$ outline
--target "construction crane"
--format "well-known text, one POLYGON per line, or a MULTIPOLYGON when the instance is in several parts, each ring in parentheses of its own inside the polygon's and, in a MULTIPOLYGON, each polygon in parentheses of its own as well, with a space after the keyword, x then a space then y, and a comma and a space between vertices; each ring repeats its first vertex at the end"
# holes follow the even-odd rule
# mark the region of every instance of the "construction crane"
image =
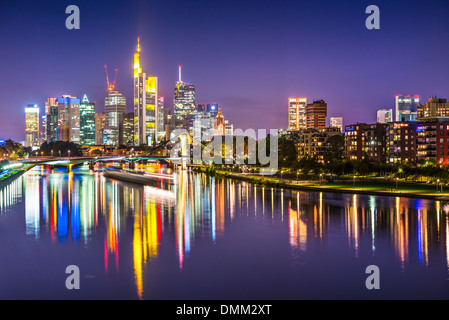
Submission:
POLYGON ((114 90, 116 86, 116 82, 117 72, 119 70, 115 69, 115 78, 113 83, 110 83, 109 80, 107 68, 107 65, 104 65, 106 73, 106 77, 108 89, 108 91, 112 91, 114 90))

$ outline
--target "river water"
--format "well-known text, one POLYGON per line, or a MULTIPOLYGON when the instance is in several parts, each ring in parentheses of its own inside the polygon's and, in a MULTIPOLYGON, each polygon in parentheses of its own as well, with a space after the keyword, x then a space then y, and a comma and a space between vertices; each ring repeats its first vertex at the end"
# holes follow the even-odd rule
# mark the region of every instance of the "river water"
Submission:
MULTIPOLYGON (((119 181, 104 177, 100 171, 90 171, 86 165, 68 173, 61 169, 51 171, 44 166, 34 168, 0 191, 0 299, 165 299, 169 300, 212 299, 445 299, 449 298, 449 218, 444 202, 408 198, 299 191, 257 187, 245 182, 217 178, 185 171, 170 172, 175 184, 166 190, 119 181), (66 281, 71 274, 65 270, 70 264, 79 267, 80 289, 67 290, 66 281), (377 265, 379 289, 366 289, 366 279, 371 275, 365 271, 369 265, 377 265)), ((143 169, 152 172, 167 172, 157 167, 143 169)))

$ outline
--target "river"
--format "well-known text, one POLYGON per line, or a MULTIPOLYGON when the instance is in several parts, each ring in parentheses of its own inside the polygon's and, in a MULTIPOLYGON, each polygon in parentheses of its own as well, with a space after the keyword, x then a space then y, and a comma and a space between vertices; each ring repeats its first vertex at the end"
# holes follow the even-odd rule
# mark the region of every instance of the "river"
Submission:
MULTIPOLYGON (((37 166, 0 190, 0 299, 272 299, 449 299, 449 218, 444 202, 394 197, 303 191, 257 187, 246 182, 211 177, 203 174, 181 171, 168 172, 174 177, 174 186, 169 190, 137 185, 104 177, 101 171, 89 171, 87 166, 75 168, 70 174, 61 169, 52 170, 45 166, 37 166), (71 290, 66 288, 66 267, 72 265, 79 267, 80 288, 71 290), (367 289, 365 282, 369 275, 365 269, 370 265, 378 266, 380 289, 367 289)), ((151 167, 142 170, 167 173, 167 169, 151 167)))

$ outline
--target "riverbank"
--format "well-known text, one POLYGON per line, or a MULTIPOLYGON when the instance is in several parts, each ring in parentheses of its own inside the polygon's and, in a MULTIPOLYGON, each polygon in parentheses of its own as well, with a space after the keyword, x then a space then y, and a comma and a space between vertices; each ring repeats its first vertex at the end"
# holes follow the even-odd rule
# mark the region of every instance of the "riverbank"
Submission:
POLYGON ((223 170, 215 170, 211 171, 208 167, 195 166, 194 171, 205 173, 220 177, 236 179, 246 181, 257 185, 280 188, 285 188, 304 191, 327 192, 350 193, 387 196, 416 198, 449 201, 449 192, 437 192, 435 186, 422 183, 380 179, 362 179, 340 180, 329 181, 324 179, 320 180, 296 180, 284 179, 274 176, 262 176, 254 174, 232 172, 223 170))
POLYGON ((11 182, 25 173, 30 169, 35 166, 34 163, 33 165, 29 165, 23 168, 17 169, 12 171, 6 175, 0 178, 0 188, 6 186, 11 183, 11 182))

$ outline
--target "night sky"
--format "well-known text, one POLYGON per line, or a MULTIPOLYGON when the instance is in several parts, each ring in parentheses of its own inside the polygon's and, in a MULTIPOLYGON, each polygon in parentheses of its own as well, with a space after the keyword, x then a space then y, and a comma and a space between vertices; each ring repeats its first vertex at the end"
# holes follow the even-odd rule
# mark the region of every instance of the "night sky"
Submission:
POLYGON ((118 68, 117 87, 127 98, 128 110, 132 111, 133 56, 138 35, 141 39, 141 62, 144 73, 159 77, 159 90, 166 100, 166 106, 173 108, 173 87, 178 75, 178 64, 183 66, 183 80, 196 85, 197 103, 220 103, 225 117, 237 128, 287 128, 287 100, 289 96, 307 96, 309 100, 324 99, 328 104, 328 116, 343 116, 345 124, 360 122, 375 122, 377 109, 384 107, 394 108, 394 94, 419 94, 423 103, 431 95, 449 99, 449 2, 432 0, 420 1, 384 0, 328 1, 221 0, 87 1, 0 0, 0 138, 24 141, 24 107, 28 104, 38 104, 43 114, 46 97, 70 94, 81 97, 86 93, 91 101, 97 101, 97 111, 103 111, 106 88, 105 63, 112 79, 114 68, 118 68), (65 28, 66 7, 72 4, 79 6, 81 17, 80 30, 69 30, 65 28), (380 7, 380 30, 366 30, 366 7, 372 4, 380 7))

